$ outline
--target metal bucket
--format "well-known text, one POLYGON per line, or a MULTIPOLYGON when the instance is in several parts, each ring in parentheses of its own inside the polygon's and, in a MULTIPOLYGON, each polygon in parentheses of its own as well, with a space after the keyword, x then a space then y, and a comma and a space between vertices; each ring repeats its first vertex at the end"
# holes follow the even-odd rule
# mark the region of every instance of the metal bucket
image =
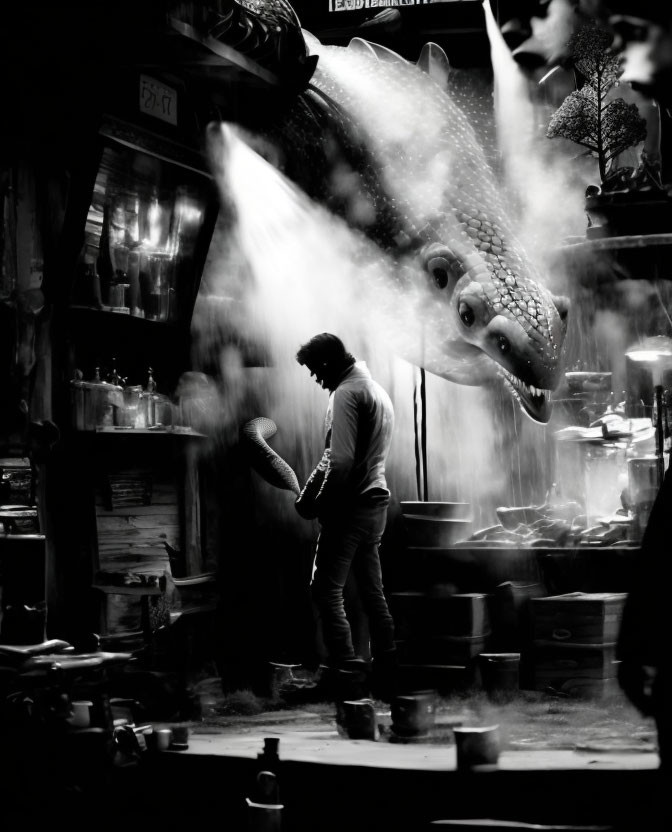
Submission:
POLYGON ((495 769, 498 764, 500 750, 499 725, 493 725, 484 727, 457 727, 453 729, 456 745, 457 770, 462 771, 473 771, 495 769))
POLYGON ((635 519, 633 529, 636 536, 641 537, 645 530, 652 507, 659 490, 658 467, 658 458, 652 455, 644 457, 633 458, 628 461, 628 475, 629 481, 628 490, 631 507, 635 519))
POLYGON ((471 504, 463 502, 427 501, 401 501, 400 506, 403 515, 428 516, 443 519, 469 519, 471 504))
POLYGON ((657 493, 659 487, 657 469, 658 460, 656 456, 651 456, 632 458, 628 461, 628 469, 630 500, 635 505, 652 501, 657 493))
POLYGON ((395 697, 391 704, 392 731, 398 738, 415 738, 427 736, 435 724, 436 708, 436 693, 432 691, 399 696, 395 697))
POLYGON ((134 428, 146 425, 138 425, 139 419, 142 392, 142 387, 138 385, 133 386, 128 386, 123 389, 122 400, 123 404, 116 412, 115 425, 134 428))
POLYGON ((489 698, 496 700, 513 698, 519 689, 520 653, 481 653, 478 658, 482 686, 489 698))
POLYGON ((71 385, 71 403, 72 423, 77 430, 92 431, 99 427, 115 425, 115 409, 121 408, 123 401, 123 392, 121 387, 104 382, 95 382, 73 381, 71 385))
POLYGON ((377 741, 380 735, 376 712, 373 700, 369 698, 355 700, 337 701, 336 719, 338 728, 350 739, 363 739, 377 741))

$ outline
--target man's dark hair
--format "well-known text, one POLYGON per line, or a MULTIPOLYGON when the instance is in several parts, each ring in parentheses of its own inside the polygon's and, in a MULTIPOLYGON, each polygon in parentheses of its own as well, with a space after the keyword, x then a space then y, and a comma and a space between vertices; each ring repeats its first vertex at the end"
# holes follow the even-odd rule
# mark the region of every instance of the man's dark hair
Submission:
POLYGON ((356 362, 354 356, 347 351, 342 341, 337 336, 330 333, 325 332, 316 335, 300 347, 296 355, 296 359, 299 364, 313 368, 326 365, 331 368, 350 367, 356 362))

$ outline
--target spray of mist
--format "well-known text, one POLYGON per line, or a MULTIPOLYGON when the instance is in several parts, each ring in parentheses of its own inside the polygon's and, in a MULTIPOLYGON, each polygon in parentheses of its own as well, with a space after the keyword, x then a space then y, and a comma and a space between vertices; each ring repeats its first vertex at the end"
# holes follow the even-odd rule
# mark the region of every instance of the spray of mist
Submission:
MULTIPOLYGON (((400 281, 398 265, 370 240, 312 201, 250 147, 241 132, 226 127, 211 149, 211 161, 226 210, 214 238, 193 320, 198 344, 222 376, 222 415, 232 439, 242 420, 263 414, 277 422, 280 431, 270 444, 305 478, 321 454, 323 439, 321 422, 328 398, 293 359, 300 344, 321 330, 336 332, 391 393, 398 418, 388 474, 395 499, 416 499, 413 397, 418 372, 400 356, 399 343, 409 339, 417 342, 433 313, 422 290, 406 275, 400 281)), ((454 127, 454 107, 436 83, 419 71, 371 60, 362 54, 309 40, 311 51, 319 53, 321 82, 358 124, 379 164, 384 187, 419 225, 441 212, 458 164, 445 131, 454 127)), ((548 460, 546 430, 517 414, 503 434, 497 404, 486 390, 457 385, 428 375, 427 433, 431 499, 469 501, 474 505, 475 525, 493 522, 492 508, 507 491, 524 503, 531 499, 525 484, 530 466, 540 469, 548 460)), ((505 200, 508 214, 518 208, 524 240, 540 261, 572 230, 572 221, 586 221, 578 202, 567 198, 560 166, 549 166, 533 140, 534 112, 515 65, 507 60, 500 41, 492 37, 498 110, 507 114, 496 123, 505 132, 501 149, 509 184, 516 187, 516 197, 505 200), (516 124, 517 135, 506 128, 516 124)), ((474 166, 473 187, 497 195, 481 153, 474 145, 473 131, 468 126, 460 133, 464 164, 474 166)), ((291 515, 292 498, 259 482, 269 501, 291 515)), ((333 191, 344 193, 358 185, 333 171, 333 191)))
MULTIPOLYGON (((508 48, 494 19, 489 2, 483 3, 490 44, 494 78, 495 115, 498 141, 503 161, 504 183, 510 195, 512 207, 517 210, 519 235, 529 254, 548 268, 552 255, 564 237, 584 234, 585 228, 584 193, 573 185, 570 165, 560 156, 550 152, 549 140, 545 138, 544 113, 532 102, 527 79, 508 48)), ((561 290, 565 288, 564 275, 558 275, 557 268, 550 272, 550 289, 561 290)))
MULTIPOLYGON (((387 388, 396 408, 396 428, 388 469, 390 484, 397 499, 415 499, 413 388, 417 380, 413 367, 389 348, 389 333, 395 328, 419 327, 392 277, 394 265, 376 246, 308 198, 231 130, 226 129, 226 147, 217 151, 228 155, 220 184, 224 198, 235 206, 235 222, 219 227, 202 282, 208 289, 199 299, 194 320, 203 344, 218 340, 212 333, 224 328, 237 333, 238 340, 261 345, 267 366, 243 367, 242 351, 229 342, 219 356, 221 376, 236 382, 224 385, 224 400, 234 392, 223 411, 236 426, 251 400, 279 425, 272 447, 294 466, 301 481, 320 456, 323 442, 322 421, 328 397, 294 360, 298 346, 319 331, 335 331, 358 358, 366 360, 375 377, 387 388)), ((478 500, 480 472, 492 468, 490 434, 481 390, 458 387, 439 378, 431 380, 428 451, 431 461, 432 499, 478 500)), ((291 510, 291 496, 268 490, 267 496, 284 515, 291 510)), ((494 487, 490 476, 486 487, 494 487)))

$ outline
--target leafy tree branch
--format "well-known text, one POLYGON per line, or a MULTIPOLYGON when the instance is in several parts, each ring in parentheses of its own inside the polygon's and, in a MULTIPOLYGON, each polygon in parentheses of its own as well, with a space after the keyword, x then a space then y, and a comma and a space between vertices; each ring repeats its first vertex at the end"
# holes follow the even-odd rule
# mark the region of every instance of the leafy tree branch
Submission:
POLYGON ((627 103, 621 98, 607 99, 608 94, 617 83, 622 71, 619 58, 610 51, 612 35, 591 23, 580 28, 569 43, 574 65, 584 79, 582 87, 570 93, 551 118, 546 133, 548 138, 560 137, 568 139, 586 148, 597 158, 601 183, 607 178, 609 162, 626 149, 643 141, 646 136, 646 122, 640 115, 636 105, 627 103))

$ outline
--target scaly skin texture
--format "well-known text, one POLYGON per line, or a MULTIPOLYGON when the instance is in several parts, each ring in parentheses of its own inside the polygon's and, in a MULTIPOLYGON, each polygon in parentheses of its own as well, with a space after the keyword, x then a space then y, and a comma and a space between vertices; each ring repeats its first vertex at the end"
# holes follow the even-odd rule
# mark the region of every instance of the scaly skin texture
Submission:
MULTIPOLYGON (((396 352, 431 372, 460 384, 483 385, 501 378, 528 415, 541 423, 550 419, 550 391, 556 387, 562 371, 562 348, 566 331, 567 299, 556 297, 544 286, 544 279, 517 240, 496 181, 469 121, 442 86, 418 67, 381 48, 356 39, 348 48, 324 46, 306 32, 302 33, 311 57, 317 57, 317 67, 308 84, 265 131, 265 138, 279 151, 275 162, 293 180, 377 244, 392 268, 366 271, 366 281, 393 280, 397 292, 380 291, 380 311, 389 322, 389 338, 396 352)), ((264 0, 258 13, 272 15, 287 4, 264 0)), ((211 130, 211 153, 226 154, 216 150, 211 130)), ((306 61, 299 48, 297 62, 306 61)))
POLYGON ((301 34, 300 23, 291 5, 285 0, 230 0, 220 4, 224 13, 210 12, 206 17, 206 34, 238 50, 276 75, 285 87, 303 87, 314 69, 314 62, 307 62, 307 50, 301 34))

